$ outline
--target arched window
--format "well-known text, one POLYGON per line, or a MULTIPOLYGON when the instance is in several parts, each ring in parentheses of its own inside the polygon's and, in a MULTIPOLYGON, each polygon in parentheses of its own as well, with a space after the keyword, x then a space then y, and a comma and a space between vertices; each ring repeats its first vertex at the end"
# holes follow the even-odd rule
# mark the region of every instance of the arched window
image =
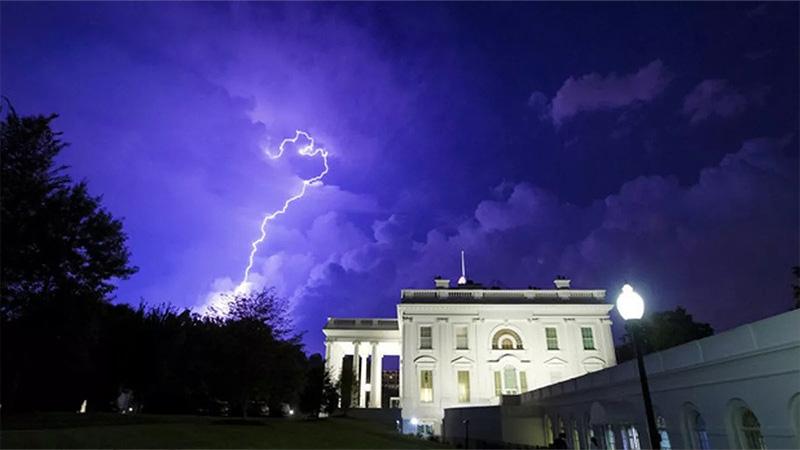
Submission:
POLYGON ((519 335, 514 331, 510 329, 501 329, 494 334, 492 341, 492 349, 503 349, 507 350, 518 349, 523 349, 522 341, 519 335))
POLYGON ((710 449, 707 431, 705 422, 702 416, 696 407, 691 403, 688 402, 683 405, 683 415, 682 419, 685 432, 684 448, 692 448, 700 450, 706 450, 710 449))
POLYGON ((755 414, 746 403, 739 399, 735 399, 729 402, 728 424, 728 428, 735 446, 742 449, 751 449, 762 450, 767 448, 765 444, 759 421, 755 414))
POLYGON ((749 449, 766 449, 761 431, 760 424, 754 413, 748 408, 741 408, 740 413, 740 422, 743 447, 749 449))

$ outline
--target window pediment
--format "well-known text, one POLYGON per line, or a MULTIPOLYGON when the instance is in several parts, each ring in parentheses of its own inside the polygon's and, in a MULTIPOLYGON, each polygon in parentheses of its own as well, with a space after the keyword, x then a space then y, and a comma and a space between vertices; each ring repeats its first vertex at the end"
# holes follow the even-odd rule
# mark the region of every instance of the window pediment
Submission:
POLYGON ((469 366, 474 365, 474 361, 471 359, 465 356, 461 356, 456 358, 451 361, 451 364, 455 366, 469 366))
POLYGON ((567 364, 569 363, 565 360, 558 357, 553 357, 543 362, 545 365, 552 366, 562 366, 567 364))
POLYGON ((420 365, 429 364, 436 364, 437 361, 436 358, 430 355, 420 355, 413 360, 414 364, 420 365))

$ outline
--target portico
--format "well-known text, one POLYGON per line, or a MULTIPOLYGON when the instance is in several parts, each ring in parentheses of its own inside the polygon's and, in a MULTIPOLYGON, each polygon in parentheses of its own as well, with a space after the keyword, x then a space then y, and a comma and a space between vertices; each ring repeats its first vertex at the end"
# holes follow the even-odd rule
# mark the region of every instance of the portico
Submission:
POLYGON ((323 330, 326 337, 326 366, 334 382, 341 380, 345 356, 352 356, 352 368, 355 379, 351 405, 363 408, 380 408, 389 405, 383 405, 381 387, 383 367, 383 356, 400 356, 401 348, 401 337, 396 319, 354 318, 343 319, 329 318, 323 330))

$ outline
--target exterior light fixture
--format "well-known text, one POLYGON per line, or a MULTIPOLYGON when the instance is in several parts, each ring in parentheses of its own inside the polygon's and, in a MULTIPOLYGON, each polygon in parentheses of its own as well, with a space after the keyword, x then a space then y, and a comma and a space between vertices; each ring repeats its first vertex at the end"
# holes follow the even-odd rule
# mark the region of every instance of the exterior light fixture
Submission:
POLYGON ((625 284, 622 289, 622 293, 619 296, 616 303, 617 309, 624 320, 637 320, 642 318, 644 311, 644 302, 641 296, 634 291, 633 287, 629 284, 625 284))
POLYGON ((644 310, 644 302, 642 298, 633 288, 630 284, 625 284, 617 300, 616 306, 618 311, 622 317, 630 326, 625 326, 629 332, 636 352, 637 362, 642 393, 648 428, 648 433, 652 449, 660 450, 660 436, 657 429, 650 394, 646 371, 640 345, 641 337, 637 336, 640 331, 640 321, 643 316, 644 310))

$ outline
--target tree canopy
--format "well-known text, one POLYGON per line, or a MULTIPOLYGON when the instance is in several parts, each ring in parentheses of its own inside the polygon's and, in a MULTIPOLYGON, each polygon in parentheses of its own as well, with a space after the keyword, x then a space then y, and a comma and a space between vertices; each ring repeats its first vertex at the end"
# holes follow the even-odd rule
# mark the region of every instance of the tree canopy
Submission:
POLYGON ((101 198, 90 195, 85 181, 75 183, 64 172, 65 167, 56 164, 55 157, 67 146, 50 126, 57 115, 20 117, 11 108, 0 125, 0 199, 0 220, 2 224, 0 243, 3 253, 2 276, 2 300, 0 312, 5 318, 20 314, 23 309, 31 306, 32 301, 46 301, 58 298, 78 296, 95 300, 107 299, 113 290, 113 279, 125 279, 137 271, 129 263, 129 252, 126 245, 127 238, 122 229, 122 223, 101 206, 101 198))
POLYGON ((637 337, 640 341, 641 348, 644 354, 663 350, 694 340, 713 335, 713 329, 708 323, 695 322, 691 314, 687 312, 685 308, 678 306, 675 310, 655 312, 646 316, 636 324, 626 324, 627 333, 623 337, 623 344, 617 346, 617 358, 619 362, 635 358, 635 350, 630 333, 630 326, 638 327, 637 337))

